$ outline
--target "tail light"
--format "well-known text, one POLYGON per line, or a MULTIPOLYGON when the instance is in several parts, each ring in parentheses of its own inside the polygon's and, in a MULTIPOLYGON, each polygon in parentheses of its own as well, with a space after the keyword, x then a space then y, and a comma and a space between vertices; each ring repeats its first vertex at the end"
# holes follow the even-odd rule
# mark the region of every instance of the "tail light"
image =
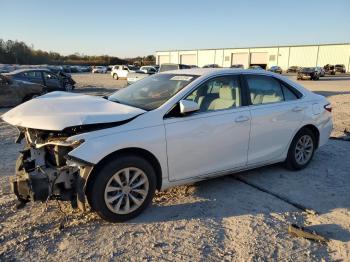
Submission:
POLYGON ((324 109, 328 111, 328 112, 332 112, 332 108, 331 104, 328 104, 324 106, 324 109))

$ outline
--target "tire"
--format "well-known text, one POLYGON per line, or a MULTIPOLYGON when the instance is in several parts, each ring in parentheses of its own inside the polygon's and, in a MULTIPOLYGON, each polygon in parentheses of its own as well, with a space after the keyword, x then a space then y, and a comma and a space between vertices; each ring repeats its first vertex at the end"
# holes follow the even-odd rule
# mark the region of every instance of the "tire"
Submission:
POLYGON ((90 192, 86 192, 90 200, 92 209, 96 211, 101 218, 111 222, 122 222, 133 218, 139 215, 151 202, 155 193, 156 187, 156 175, 154 169, 151 164, 142 157, 130 155, 125 155, 109 162, 98 171, 92 184, 89 188, 90 192), (129 180, 128 181, 126 174, 128 173, 129 180))
POLYGON ((303 128, 297 133, 293 139, 289 149, 287 158, 285 162, 287 168, 291 170, 300 170, 304 168, 309 164, 313 157, 315 151, 316 143, 315 135, 311 130, 307 128, 303 128), (306 158, 302 159, 297 156, 303 155, 306 158))
POLYGON ((115 72, 115 74, 113 74, 113 78, 116 80, 118 80, 118 76, 115 72))

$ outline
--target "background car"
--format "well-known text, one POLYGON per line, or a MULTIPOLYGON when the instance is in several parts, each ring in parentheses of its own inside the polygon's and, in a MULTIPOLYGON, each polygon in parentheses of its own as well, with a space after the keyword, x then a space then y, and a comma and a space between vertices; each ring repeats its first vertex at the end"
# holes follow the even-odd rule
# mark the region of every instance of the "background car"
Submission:
POLYGON ((162 64, 159 69, 159 72, 163 72, 168 71, 182 69, 188 69, 192 68, 188 65, 183 64, 179 64, 165 63, 166 64, 162 64))
POLYGON ((269 68, 268 71, 280 74, 282 74, 282 68, 278 66, 273 66, 269 68))
POLYGON ((127 78, 127 82, 129 85, 145 78, 155 73, 146 73, 143 71, 139 70, 135 72, 132 72, 128 73, 127 78))
POLYGON ((331 75, 335 75, 336 72, 335 69, 334 65, 328 64, 327 64, 324 66, 325 74, 331 75))
POLYGON ((136 67, 125 65, 115 65, 117 66, 113 66, 113 68, 111 72, 111 76, 115 79, 117 80, 121 78, 124 79, 126 79, 129 73, 134 73, 137 69, 136 67))
POLYGON ((147 74, 154 74, 158 72, 158 71, 155 67, 151 66, 143 66, 138 70, 141 71, 147 74))
POLYGON ((320 77, 324 77, 325 75, 325 71, 323 67, 318 67, 320 66, 314 68, 318 71, 320 77))
POLYGON ((344 64, 336 64, 335 67, 335 72, 344 73, 346 73, 346 69, 344 64))
POLYGON ((290 66, 286 71, 286 73, 297 73, 300 69, 300 67, 296 66, 290 66))
POLYGON ((251 65, 251 67, 250 65, 248 69, 257 70, 264 70, 261 66, 257 65, 251 65))
POLYGON ((318 80, 320 76, 319 71, 314 67, 302 67, 298 72, 297 76, 297 80, 309 79, 312 80, 318 80))
POLYGON ((35 97, 42 95, 44 90, 43 86, 39 84, 29 82, 17 80, 13 80, 4 76, 0 74, 0 107, 6 107, 15 106, 23 102, 25 102, 35 97))
POLYGON ((222 67, 217 64, 207 64, 209 65, 204 65, 203 68, 220 68, 222 67))
POLYGON ((107 73, 107 67, 103 66, 95 66, 94 68, 93 66, 92 73, 103 73, 103 74, 107 73))
POLYGON ((70 84, 66 77, 62 77, 58 75, 47 69, 21 69, 5 74, 4 75, 10 79, 16 80, 20 80, 39 84, 44 86, 44 92, 59 91, 70 91, 75 87, 70 84))
POLYGON ((233 68, 244 69, 244 65, 242 64, 234 64, 230 66, 232 67, 230 68, 233 68))

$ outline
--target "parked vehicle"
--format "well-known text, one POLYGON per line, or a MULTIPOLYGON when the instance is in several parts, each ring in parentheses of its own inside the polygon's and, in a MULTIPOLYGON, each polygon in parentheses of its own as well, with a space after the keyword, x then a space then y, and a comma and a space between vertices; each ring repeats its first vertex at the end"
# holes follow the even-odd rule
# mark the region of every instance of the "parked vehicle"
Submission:
POLYGON ((319 67, 319 66, 314 68, 317 70, 320 77, 324 77, 325 75, 325 71, 323 67, 319 67))
POLYGON ((268 68, 268 71, 280 74, 282 74, 282 68, 278 66, 272 66, 272 68, 271 66, 269 70, 268 68))
POLYGON ((204 65, 203 68, 220 68, 222 67, 217 64, 207 64, 209 65, 204 65))
POLYGON ((17 80, 12 80, 3 75, 0 74, 0 107, 6 107, 15 106, 23 102, 25 102, 35 97, 39 96, 43 94, 43 86, 41 85, 29 82, 17 80))
POLYGON ((107 67, 103 66, 94 66, 92 70, 92 73, 103 73, 103 74, 107 73, 107 67))
POLYGON ((319 80, 320 76, 319 71, 314 67, 304 67, 300 69, 297 75, 297 80, 309 79, 312 80, 319 80))
POLYGON ((346 73, 346 68, 344 64, 336 64, 335 67, 335 72, 344 73, 346 73))
POLYGON ((81 94, 57 92, 48 94, 23 104, 0 116, 4 121, 18 128, 26 140, 25 147, 18 159, 16 175, 11 178, 12 188, 20 201, 44 201, 48 199, 71 200, 83 209, 86 199, 94 211, 108 221, 124 221, 139 215, 152 200, 156 190, 163 190, 172 186, 191 183, 208 178, 281 162, 293 170, 303 169, 309 164, 316 150, 327 142, 332 129, 331 106, 325 97, 313 93, 285 77, 265 71, 258 72, 234 69, 190 69, 155 74, 116 92, 105 99, 81 94))
POLYGON ((47 69, 42 69, 36 68, 38 69, 21 69, 13 71, 4 75, 10 79, 15 80, 19 80, 36 83, 44 86, 44 92, 59 91, 70 91, 74 88, 74 84, 75 84, 74 80, 68 77, 64 76, 60 76, 47 69))
POLYGON ((182 64, 173 64, 170 63, 166 64, 162 64, 159 69, 159 72, 163 72, 168 71, 182 69, 188 69, 192 68, 188 65, 182 64))
POLYGON ((134 83, 147 77, 153 74, 146 73, 143 71, 139 70, 135 72, 128 73, 127 78, 127 82, 129 85, 134 83))
POLYGON ((286 72, 289 73, 297 73, 300 69, 300 67, 296 66, 290 66, 287 70, 286 72))
POLYGON ((234 64, 230 66, 232 67, 230 68, 233 68, 244 69, 244 65, 240 64, 234 64))
POLYGON ((141 71, 147 74, 154 74, 158 72, 158 71, 155 67, 151 66, 143 66, 138 70, 141 71))
POLYGON ((325 74, 331 75, 335 75, 336 71, 335 73, 335 69, 334 65, 333 65, 328 64, 324 66, 325 74))
POLYGON ((75 87, 76 82, 73 80, 71 74, 67 73, 64 72, 63 67, 59 66, 55 67, 56 66, 49 66, 47 69, 54 73, 60 77, 64 79, 64 81, 70 85, 71 85, 72 89, 72 91, 75 87))
POLYGON ((261 66, 255 65, 251 65, 251 67, 250 65, 248 69, 257 70, 264 70, 261 66))
POLYGON ((129 65, 116 65, 118 66, 114 66, 111 72, 112 77, 117 80, 121 78, 124 79, 126 79, 129 73, 134 73, 136 70, 136 68, 132 67, 127 66, 129 65), (133 69, 135 70, 132 70, 133 69))

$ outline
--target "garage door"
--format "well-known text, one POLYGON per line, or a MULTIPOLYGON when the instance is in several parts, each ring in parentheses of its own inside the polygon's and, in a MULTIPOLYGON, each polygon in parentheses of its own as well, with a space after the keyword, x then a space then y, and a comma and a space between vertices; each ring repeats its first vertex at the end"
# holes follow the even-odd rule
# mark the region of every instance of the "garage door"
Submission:
POLYGON ((164 64, 165 63, 169 63, 170 61, 169 56, 167 55, 159 55, 158 58, 158 65, 164 64))
POLYGON ((262 52, 258 52, 260 53, 251 53, 251 59, 250 64, 267 64, 268 62, 268 53, 262 52))
POLYGON ((180 58, 180 62, 181 64, 192 65, 197 65, 197 58, 195 54, 187 54, 185 55, 181 55, 180 58))
POLYGON ((243 68, 248 68, 249 66, 249 54, 247 53, 232 53, 232 56, 231 65, 241 64, 245 67, 243 68))

